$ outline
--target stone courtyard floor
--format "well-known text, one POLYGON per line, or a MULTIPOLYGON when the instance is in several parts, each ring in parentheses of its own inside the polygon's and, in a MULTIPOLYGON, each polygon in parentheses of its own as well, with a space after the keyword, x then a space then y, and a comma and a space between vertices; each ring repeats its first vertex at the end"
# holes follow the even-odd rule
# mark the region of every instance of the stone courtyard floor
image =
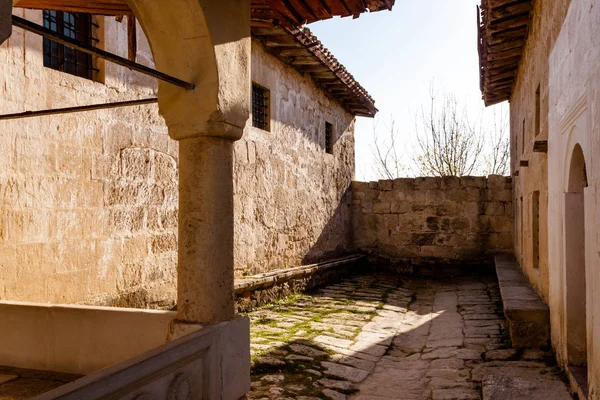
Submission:
POLYGON ((526 399, 570 399, 551 354, 538 350, 514 351, 504 333, 504 321, 498 287, 494 277, 466 277, 449 280, 426 280, 401 278, 390 275, 370 275, 349 278, 309 294, 295 295, 283 301, 251 312, 252 389, 249 399, 354 399, 358 400, 411 399, 445 400, 490 399, 514 399, 515 393, 526 399))

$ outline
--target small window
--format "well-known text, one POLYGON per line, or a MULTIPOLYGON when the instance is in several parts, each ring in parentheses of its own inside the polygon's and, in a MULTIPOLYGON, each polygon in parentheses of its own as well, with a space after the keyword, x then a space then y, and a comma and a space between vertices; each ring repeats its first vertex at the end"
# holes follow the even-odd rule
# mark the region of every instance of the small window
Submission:
POLYGON ((538 85, 536 92, 536 104, 535 125, 535 136, 539 136, 541 129, 541 97, 540 86, 538 85))
POLYGON ((519 250, 520 254, 521 266, 523 265, 524 251, 524 214, 523 197, 520 197, 520 202, 519 200, 520 205, 519 210, 520 208, 520 218, 519 222, 520 230, 520 236, 519 234, 520 243, 519 250))
MULTIPOLYGON (((43 38, 43 44, 44 66, 53 69, 92 80, 94 71, 92 56, 46 38, 43 38)), ((99 40, 93 37, 92 31, 94 26, 91 14, 81 13, 74 13, 50 10, 44 10, 43 14, 44 26, 52 31, 76 40, 81 43, 89 46, 94 44, 99 40)))
POLYGON ((532 236, 533 250, 532 254, 533 260, 533 268, 539 269, 540 259, 540 196, 540 192, 535 190, 533 194, 532 205, 532 236))
POLYGON ((252 125, 257 128, 267 131, 270 131, 270 94, 269 90, 257 84, 253 83, 252 88, 252 125))
POLYGON ((525 144, 526 126, 526 121, 524 118, 522 127, 521 146, 521 153, 524 154, 525 150, 525 144))
POLYGON ((333 154, 333 143, 334 145, 333 136, 333 126, 330 122, 325 122, 325 149, 327 153, 332 154, 333 154))

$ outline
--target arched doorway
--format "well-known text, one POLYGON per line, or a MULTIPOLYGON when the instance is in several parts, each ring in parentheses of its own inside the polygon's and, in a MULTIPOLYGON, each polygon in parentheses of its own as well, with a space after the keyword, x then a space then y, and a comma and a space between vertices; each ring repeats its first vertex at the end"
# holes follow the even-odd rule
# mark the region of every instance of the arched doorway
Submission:
POLYGON ((583 374, 587 369, 586 308, 586 284, 585 231, 585 209, 584 190, 587 186, 587 175, 585 159, 581 146, 577 144, 573 150, 568 172, 567 190, 565 194, 565 246, 567 329, 567 352, 569 365, 576 367, 581 367, 583 374))

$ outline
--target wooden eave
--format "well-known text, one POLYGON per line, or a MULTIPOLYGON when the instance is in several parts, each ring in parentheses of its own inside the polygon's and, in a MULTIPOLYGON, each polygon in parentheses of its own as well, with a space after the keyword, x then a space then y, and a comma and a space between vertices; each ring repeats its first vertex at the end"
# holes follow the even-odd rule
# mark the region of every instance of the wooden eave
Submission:
POLYGON ((251 0, 251 11, 253 20, 263 19, 264 20, 278 21, 281 25, 298 26, 338 16, 345 17, 351 16, 355 18, 359 17, 363 12, 372 12, 384 10, 391 10, 396 0, 251 0))
POLYGON ((485 105, 489 106, 510 99, 517 71, 527 39, 533 5, 534 0, 482 0, 481 6, 478 10, 478 46, 480 69, 480 87, 485 105))
MULTIPOLYGON (((344 17, 351 16, 355 18, 365 12, 373 12, 383 10, 391 10, 396 0, 251 0, 251 13, 254 24, 270 24, 275 20, 277 25, 281 24, 285 25, 298 26, 338 16, 344 17)), ((99 15, 129 15, 131 11, 125 0, 21 0, 15 7, 38 9, 50 9, 75 12, 86 12, 99 15)))
POLYGON ((322 44, 311 32, 308 28, 295 28, 280 26, 270 26, 252 27, 252 36, 262 42, 268 50, 286 64, 292 67, 302 74, 310 76, 315 83, 323 90, 338 101, 350 113, 357 116, 374 117, 377 112, 373 99, 345 68, 322 44))
MULTIPOLYGON (((303 24, 338 16, 349 16, 358 17, 361 13, 369 11, 391 10, 395 0, 251 0, 251 17, 252 35, 259 40, 282 61, 302 73, 310 76, 317 85, 342 104, 347 111, 357 116, 373 117, 377 111, 373 100, 366 91, 307 28, 300 28, 303 24)), ((131 11, 124 0, 21 0, 15 7, 35 9, 50 9, 74 12, 85 12, 98 15, 132 15, 131 11)))

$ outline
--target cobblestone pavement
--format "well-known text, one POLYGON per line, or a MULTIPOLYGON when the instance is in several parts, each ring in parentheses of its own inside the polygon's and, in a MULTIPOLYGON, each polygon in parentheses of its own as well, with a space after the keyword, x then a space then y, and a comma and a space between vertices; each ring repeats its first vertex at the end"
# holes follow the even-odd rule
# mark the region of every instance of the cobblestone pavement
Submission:
POLYGON ((504 323, 497 283, 492 277, 461 278, 450 281, 436 280, 401 279, 390 275, 370 275, 350 278, 340 283, 331 285, 310 295, 298 295, 251 313, 252 389, 249 399, 345 399, 368 400, 398 399, 465 400, 482 398, 482 380, 487 376, 532 376, 544 385, 566 391, 551 356, 540 351, 514 351, 503 334, 504 323))

